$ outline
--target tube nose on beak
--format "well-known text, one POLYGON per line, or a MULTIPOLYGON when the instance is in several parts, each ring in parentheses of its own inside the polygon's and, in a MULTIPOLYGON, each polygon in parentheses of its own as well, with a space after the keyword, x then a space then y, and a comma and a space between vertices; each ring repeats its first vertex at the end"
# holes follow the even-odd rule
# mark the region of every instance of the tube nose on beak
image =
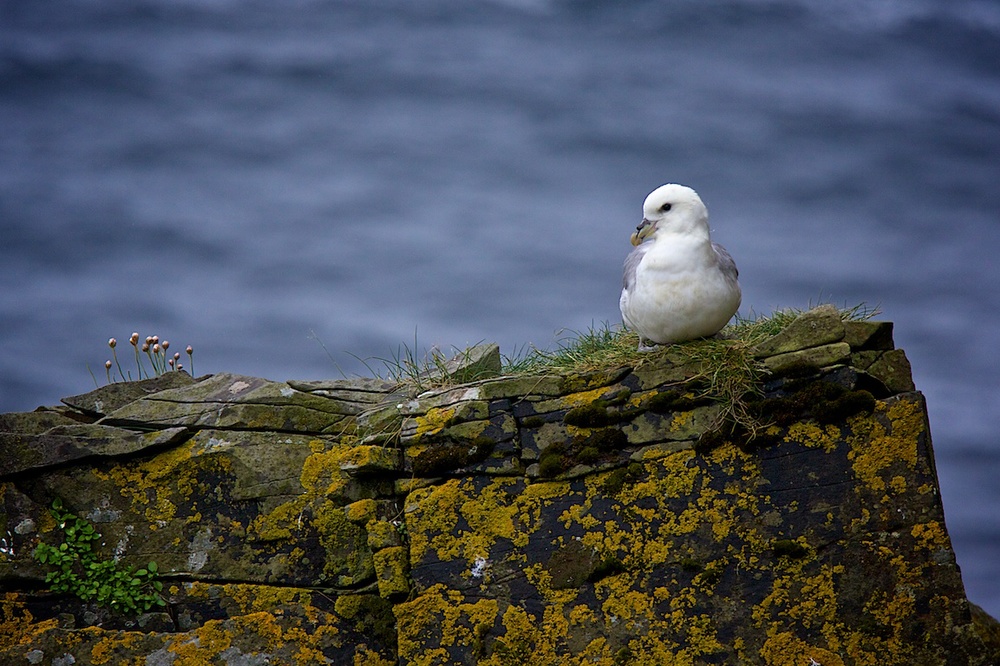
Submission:
POLYGON ((631 236, 630 241, 633 246, 637 246, 642 243, 655 228, 648 219, 643 218, 642 222, 636 227, 636 231, 631 236))

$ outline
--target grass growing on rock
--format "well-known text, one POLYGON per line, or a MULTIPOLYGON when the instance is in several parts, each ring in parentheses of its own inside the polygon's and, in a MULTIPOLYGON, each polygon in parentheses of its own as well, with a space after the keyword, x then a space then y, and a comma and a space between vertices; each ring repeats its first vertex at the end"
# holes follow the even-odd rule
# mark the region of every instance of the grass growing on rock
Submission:
POLYGON ((759 395, 764 366, 754 358, 752 349, 756 343, 779 331, 798 315, 782 312, 771 317, 738 321, 724 330, 719 337, 702 339, 660 347, 652 351, 638 352, 638 336, 633 332, 606 324, 578 333, 575 337, 562 342, 554 351, 532 350, 518 358, 508 360, 504 371, 508 374, 581 373, 601 371, 616 367, 640 368, 644 365, 666 361, 676 365, 691 365, 698 371, 684 384, 699 387, 699 397, 714 400, 723 406, 721 421, 739 425, 754 433, 760 426, 747 408, 747 398, 759 395))
MULTIPOLYGON (((733 428, 742 427, 753 438, 763 425, 748 406, 749 401, 761 396, 764 367, 754 356, 754 347, 762 341, 780 332, 805 311, 796 309, 783 309, 766 316, 753 314, 747 318, 739 316, 716 337, 663 346, 648 352, 638 352, 638 336, 633 332, 606 323, 575 334, 561 342, 553 351, 533 349, 505 361, 504 374, 587 373, 619 367, 639 368, 646 364, 662 362, 665 358, 674 365, 691 365, 699 369, 685 384, 701 387, 699 397, 717 401, 723 408, 720 420, 733 428)), ((843 320, 866 320, 877 314, 877 309, 862 305, 839 309, 843 320)))
MULTIPOLYGON (((765 368, 754 356, 754 347, 762 341, 780 332, 806 310, 782 309, 767 315, 738 316, 718 336, 662 346, 652 351, 638 352, 638 336, 633 332, 606 322, 583 331, 573 331, 550 351, 529 347, 503 359, 501 374, 508 376, 559 374, 583 374, 628 367, 638 369, 647 364, 668 362, 673 365, 689 365, 697 369, 693 376, 684 382, 686 387, 696 389, 699 399, 710 399, 722 405, 720 425, 728 423, 732 429, 743 428, 752 438, 763 425, 747 405, 760 395, 765 368)), ((432 350, 420 358, 411 348, 405 347, 390 359, 378 359, 385 367, 389 378, 417 393, 466 383, 485 378, 467 371, 449 372, 449 365, 457 361, 460 368, 463 352, 449 361, 439 350, 432 350)), ((841 317, 846 321, 862 321, 873 317, 879 310, 862 305, 840 308, 841 317)))
MULTIPOLYGON (((805 311, 798 309, 781 309, 769 315, 752 314, 748 317, 737 316, 716 338, 704 338, 674 345, 665 345, 651 352, 638 352, 638 336, 632 332, 606 322, 583 331, 573 331, 572 335, 560 341, 555 350, 550 351, 531 348, 506 360, 504 374, 534 374, 548 372, 586 372, 626 366, 637 367, 654 360, 660 360, 663 354, 670 353, 681 363, 687 355, 691 361, 703 360, 710 363, 733 359, 726 349, 748 348, 780 332, 805 311)), ((841 316, 844 320, 866 320, 877 314, 877 310, 862 304, 849 308, 840 308, 841 316)))

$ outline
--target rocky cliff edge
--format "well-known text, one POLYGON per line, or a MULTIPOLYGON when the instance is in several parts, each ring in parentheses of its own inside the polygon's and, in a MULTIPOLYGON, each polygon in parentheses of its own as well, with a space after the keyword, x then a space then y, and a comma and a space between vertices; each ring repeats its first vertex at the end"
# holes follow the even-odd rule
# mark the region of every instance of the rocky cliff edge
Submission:
POLYGON ((194 379, 182 373, 111 385, 36 412, 0 415, 0 664, 142 664, 146 666, 292 664, 552 664, 983 665, 1000 663, 996 623, 968 602, 945 526, 923 396, 914 390, 906 355, 893 347, 891 323, 851 320, 826 305, 804 314, 770 337, 738 348, 760 374, 753 389, 722 400, 717 366, 679 346, 652 353, 631 364, 584 372, 549 370, 501 377, 498 348, 481 344, 436 370, 434 390, 375 379, 278 382, 226 373, 194 379), (68 591, 52 592, 54 567, 38 558, 39 546, 86 550, 93 575, 76 570, 68 591), (91 582, 95 590, 131 584, 145 602, 131 613, 78 595, 91 582))

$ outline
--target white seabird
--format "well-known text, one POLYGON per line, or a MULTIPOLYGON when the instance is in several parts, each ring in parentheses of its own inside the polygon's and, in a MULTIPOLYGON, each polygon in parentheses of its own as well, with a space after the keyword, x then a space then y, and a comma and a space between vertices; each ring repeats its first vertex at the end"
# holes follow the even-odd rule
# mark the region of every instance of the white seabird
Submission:
POLYGON ((725 248, 711 241, 706 207, 693 189, 677 184, 666 184, 652 191, 643 203, 643 220, 631 237, 634 248, 625 260, 620 307, 625 326, 639 335, 639 350, 646 351, 654 347, 644 343, 662 344, 675 343, 713 335, 722 329, 737 311, 741 302, 741 294, 735 262, 725 248))

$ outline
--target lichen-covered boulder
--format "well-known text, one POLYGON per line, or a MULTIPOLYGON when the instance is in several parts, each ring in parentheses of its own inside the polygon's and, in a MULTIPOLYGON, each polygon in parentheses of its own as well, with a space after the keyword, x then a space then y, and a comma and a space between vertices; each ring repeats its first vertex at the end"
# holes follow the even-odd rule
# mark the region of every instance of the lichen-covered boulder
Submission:
POLYGON ((715 354, 738 356, 760 373, 758 384, 737 405, 713 377, 712 361, 695 346, 668 347, 627 366, 500 377, 497 346, 480 345, 402 383, 372 379, 280 382, 229 374, 113 385, 36 413, 0 416, 0 663, 27 664, 387 664, 850 664, 993 665, 1000 655, 997 624, 967 601, 944 523, 923 396, 914 391, 905 354, 893 347, 890 323, 846 320, 834 307, 807 312, 773 336, 753 343, 714 341, 715 354), (54 565, 33 556, 40 543, 87 551, 97 575, 82 573, 61 592, 50 591, 54 565), (140 613, 125 613, 76 596, 91 586, 130 585, 146 599, 140 613))

